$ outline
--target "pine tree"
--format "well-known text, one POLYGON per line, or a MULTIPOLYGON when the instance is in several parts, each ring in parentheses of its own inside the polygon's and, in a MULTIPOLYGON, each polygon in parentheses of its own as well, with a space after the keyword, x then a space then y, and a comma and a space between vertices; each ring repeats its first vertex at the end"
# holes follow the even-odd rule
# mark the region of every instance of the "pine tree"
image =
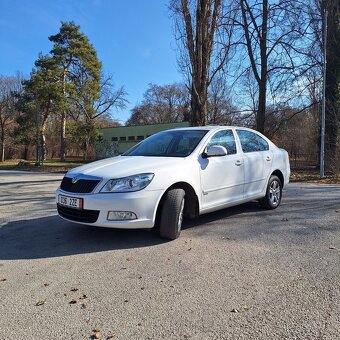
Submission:
POLYGON ((71 22, 62 22, 60 29, 58 34, 49 37, 49 40, 54 43, 53 49, 51 51, 51 56, 60 69, 59 79, 63 100, 61 108, 61 137, 60 160, 65 161, 65 146, 66 124, 67 112, 72 104, 79 102, 79 98, 85 90, 88 97, 94 99, 99 98, 100 83, 101 63, 98 59, 96 51, 84 34, 80 32, 80 27, 71 22))

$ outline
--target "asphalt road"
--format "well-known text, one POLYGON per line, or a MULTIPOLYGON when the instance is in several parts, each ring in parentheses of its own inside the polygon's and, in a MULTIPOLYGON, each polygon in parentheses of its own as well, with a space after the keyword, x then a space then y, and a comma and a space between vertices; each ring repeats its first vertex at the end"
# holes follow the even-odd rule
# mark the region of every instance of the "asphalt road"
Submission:
POLYGON ((95 339, 95 329, 103 339, 189 339, 201 340, 209 339, 314 339, 333 340, 340 339, 340 186, 292 183, 285 189, 282 205, 275 211, 262 210, 255 202, 203 216, 191 222, 186 222, 180 238, 172 242, 165 242, 153 233, 145 231, 121 230, 94 228, 66 222, 55 215, 54 192, 63 176, 59 175, 1 171, 0 176, 0 340, 71 339, 95 339))

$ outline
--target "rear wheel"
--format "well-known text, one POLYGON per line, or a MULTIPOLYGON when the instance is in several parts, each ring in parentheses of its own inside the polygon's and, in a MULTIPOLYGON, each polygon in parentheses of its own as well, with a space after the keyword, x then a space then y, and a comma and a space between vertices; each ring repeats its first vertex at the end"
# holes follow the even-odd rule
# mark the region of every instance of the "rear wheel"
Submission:
POLYGON ((160 232, 160 236, 167 239, 173 240, 179 237, 181 230, 184 213, 185 199, 185 191, 182 189, 170 189, 166 194, 163 204, 161 214, 159 230, 160 232))
POLYGON ((273 175, 272 175, 269 180, 267 187, 266 195, 259 201, 261 206, 262 206, 267 209, 274 209, 278 207, 281 201, 282 193, 282 185, 280 180, 277 176, 273 175))

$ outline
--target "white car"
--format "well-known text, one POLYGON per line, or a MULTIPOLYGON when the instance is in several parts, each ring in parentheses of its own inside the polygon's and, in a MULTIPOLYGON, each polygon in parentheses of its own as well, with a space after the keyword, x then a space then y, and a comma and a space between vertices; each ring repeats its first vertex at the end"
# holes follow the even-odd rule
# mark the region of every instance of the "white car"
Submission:
POLYGON ((247 128, 219 126, 204 126, 169 130, 158 133, 144 140, 122 155, 98 161, 70 170, 65 176, 56 194, 58 212, 61 217, 69 221, 96 226, 115 228, 148 228, 159 227, 160 236, 169 239, 175 239, 180 235, 183 217, 193 217, 253 200, 258 200, 262 206, 268 209, 276 209, 281 202, 282 188, 289 182, 290 170, 289 159, 286 151, 275 146, 269 139, 257 132, 247 128))

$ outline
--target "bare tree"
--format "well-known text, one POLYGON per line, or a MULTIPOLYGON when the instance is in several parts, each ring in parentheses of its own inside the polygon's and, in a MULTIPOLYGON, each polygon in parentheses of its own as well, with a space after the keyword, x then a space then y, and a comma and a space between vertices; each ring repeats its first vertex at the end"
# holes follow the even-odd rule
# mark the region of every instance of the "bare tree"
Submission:
POLYGON ((296 106, 297 95, 301 95, 304 74, 316 64, 311 62, 309 49, 311 45, 310 41, 312 33, 306 12, 307 8, 305 2, 286 0, 273 1, 267 0, 239 0, 240 10, 239 17, 235 19, 235 24, 242 28, 243 39, 239 39, 240 45, 245 47, 251 70, 257 85, 256 129, 265 134, 266 109, 268 98, 271 97, 273 103, 277 102, 277 98, 286 98, 287 102, 293 98, 296 106))
POLYGON ((15 121, 17 113, 16 104, 16 94, 20 93, 22 88, 21 85, 22 77, 19 73, 17 76, 0 76, 0 161, 3 162, 5 158, 6 141, 9 135, 9 130, 13 128, 15 121))
POLYGON ((91 96, 91 92, 87 90, 87 86, 91 86, 92 78, 87 76, 86 70, 81 67, 79 67, 77 76, 74 78, 74 82, 79 89, 77 96, 69 96, 68 99, 71 104, 68 113, 72 120, 69 125, 69 129, 71 133, 71 139, 79 143, 84 153, 84 160, 88 160, 88 151, 90 146, 93 146, 96 136, 96 123, 99 118, 104 117, 110 118, 112 115, 114 110, 124 109, 126 106, 127 100, 126 98, 127 94, 124 87, 115 88, 115 86, 110 75, 101 77, 99 97, 95 95, 91 96))
POLYGON ((235 121, 235 111, 236 109, 232 106, 231 101, 230 89, 227 84, 226 77, 222 74, 213 79, 208 90, 207 119, 207 124, 232 125, 235 121))
POLYGON ((205 125, 207 121, 207 112, 208 88, 215 75, 223 68, 228 56, 231 30, 228 31, 230 35, 220 34, 218 29, 221 25, 221 15, 223 7, 223 0, 198 0, 194 1, 182 0, 170 0, 170 9, 174 16, 176 34, 179 44, 179 65, 181 70, 187 78, 191 92, 191 121, 192 125, 205 125))
POLYGON ((144 94, 144 98, 141 104, 138 105, 133 108, 131 116, 126 124, 129 125, 154 124, 177 122, 185 121, 189 119, 189 93, 186 87, 182 84, 161 85, 149 84, 148 88, 144 94))

